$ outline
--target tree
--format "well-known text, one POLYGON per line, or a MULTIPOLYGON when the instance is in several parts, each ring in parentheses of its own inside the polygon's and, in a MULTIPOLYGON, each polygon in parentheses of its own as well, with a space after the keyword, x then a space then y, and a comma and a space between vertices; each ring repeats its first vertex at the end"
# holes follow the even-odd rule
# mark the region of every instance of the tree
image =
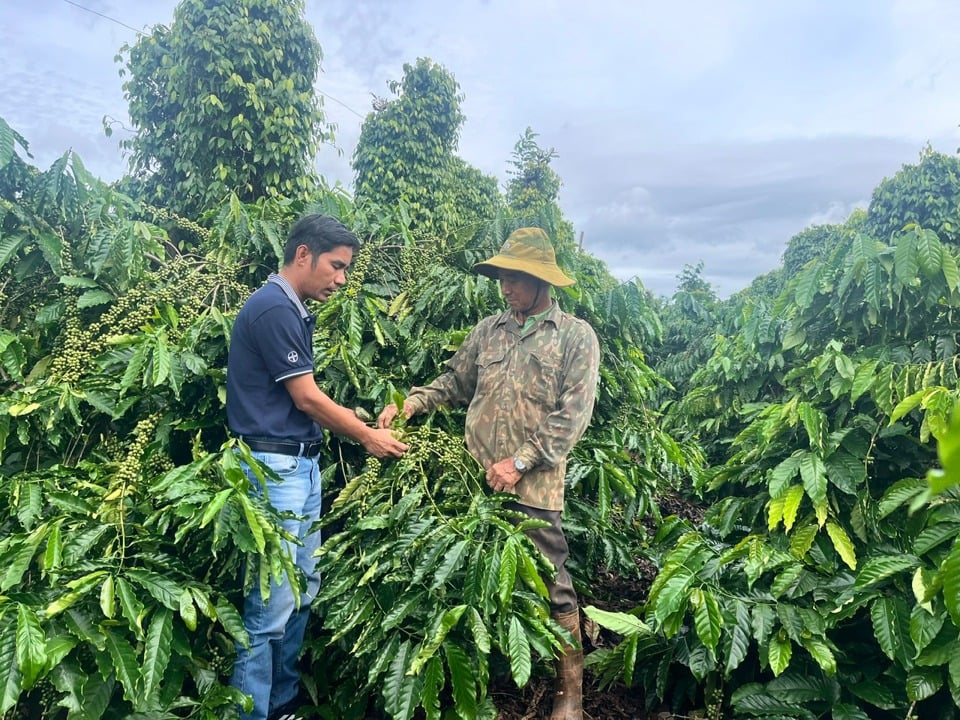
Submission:
POLYGON ((453 153, 457 147, 459 132, 464 120, 460 107, 463 97, 459 92, 459 86, 451 73, 428 58, 419 58, 414 65, 403 64, 403 81, 390 83, 390 89, 396 98, 378 102, 364 120, 352 163, 355 174, 355 194, 358 202, 371 201, 386 207, 394 207, 402 200, 407 202, 413 226, 428 230, 441 227, 452 219, 452 205, 448 186, 452 170, 453 153))
POLYGON ((563 181, 549 163, 558 156, 554 148, 542 148, 536 141, 538 134, 528 127, 514 146, 511 163, 512 169, 507 171, 511 178, 507 184, 506 195, 508 206, 522 223, 543 226, 547 218, 553 218, 556 226, 551 233, 560 247, 573 243, 573 226, 564 219, 558 201, 559 191, 563 181))
POLYGON ((960 207, 960 159, 935 152, 929 146, 921 152, 919 164, 905 165, 891 178, 885 178, 873 192, 865 221, 865 231, 884 242, 889 242, 892 235, 900 232, 907 224, 914 223, 936 232, 941 239, 952 244, 960 243, 960 219, 957 212, 960 207))
POLYGON ((333 127, 326 123, 314 87, 322 52, 309 24, 303 19, 304 0, 240 0, 228 4, 206 0, 183 0, 177 7, 171 27, 157 26, 134 45, 122 47, 118 60, 125 56, 129 78, 123 85, 136 135, 121 145, 130 152, 130 171, 148 199, 190 217, 213 205, 230 192, 249 202, 263 196, 307 197, 315 187, 316 179, 312 164, 320 143, 332 136, 333 127))

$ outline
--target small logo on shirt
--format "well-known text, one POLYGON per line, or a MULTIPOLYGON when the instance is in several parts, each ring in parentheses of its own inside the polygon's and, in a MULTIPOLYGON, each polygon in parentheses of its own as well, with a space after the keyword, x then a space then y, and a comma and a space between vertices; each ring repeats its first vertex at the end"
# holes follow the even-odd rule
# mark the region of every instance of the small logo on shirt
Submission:
POLYGON ((299 354, 295 351, 290 351, 287 356, 288 362, 292 364, 298 363, 299 358, 299 354))

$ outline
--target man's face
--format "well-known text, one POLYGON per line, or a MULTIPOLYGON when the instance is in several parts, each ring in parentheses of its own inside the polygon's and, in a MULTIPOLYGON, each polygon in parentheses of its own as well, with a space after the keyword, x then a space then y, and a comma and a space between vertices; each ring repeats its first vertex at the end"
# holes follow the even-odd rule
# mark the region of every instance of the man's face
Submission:
POLYGON ((331 250, 311 257, 307 252, 307 262, 304 267, 300 288, 303 298, 312 298, 320 302, 325 302, 342 286, 347 283, 346 272, 353 259, 353 250, 347 246, 339 246, 331 250))
POLYGON ((506 270, 500 270, 498 276, 502 294, 512 309, 519 312, 529 312, 538 298, 538 292, 540 288, 540 281, 528 274, 516 271, 506 270))

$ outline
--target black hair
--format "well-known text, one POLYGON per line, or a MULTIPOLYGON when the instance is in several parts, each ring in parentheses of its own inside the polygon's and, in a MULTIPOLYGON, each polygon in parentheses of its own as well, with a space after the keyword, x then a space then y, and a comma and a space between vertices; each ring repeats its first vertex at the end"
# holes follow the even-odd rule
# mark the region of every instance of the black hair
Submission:
POLYGON ((317 214, 311 214, 302 217, 294 224, 289 233, 284 250, 284 265, 290 264, 295 258, 297 248, 301 245, 305 245, 315 260, 321 254, 342 246, 350 247, 355 253, 360 247, 360 243, 356 236, 341 223, 333 217, 317 214))

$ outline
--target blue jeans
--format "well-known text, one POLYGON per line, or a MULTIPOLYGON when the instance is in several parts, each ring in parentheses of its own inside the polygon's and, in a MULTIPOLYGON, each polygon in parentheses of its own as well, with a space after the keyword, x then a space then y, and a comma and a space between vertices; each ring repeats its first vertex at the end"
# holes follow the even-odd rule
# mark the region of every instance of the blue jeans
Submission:
MULTIPOLYGON (((277 482, 268 479, 266 483, 267 498, 273 507, 282 511, 291 511, 302 518, 283 520, 282 525, 292 535, 300 539, 303 544, 286 543, 295 565, 302 570, 306 581, 298 609, 289 583, 286 579, 272 586, 269 599, 264 603, 257 581, 245 599, 243 618, 250 642, 248 649, 239 645, 230 684, 253 698, 254 706, 251 714, 241 713, 241 720, 264 720, 272 711, 297 696, 299 683, 298 660, 312 603, 321 585, 313 554, 321 545, 321 531, 311 532, 312 525, 320 518, 322 494, 321 478, 317 459, 254 451, 253 456, 273 469, 283 481, 277 482)), ((244 468, 257 493, 261 490, 259 482, 248 468, 244 468)))

